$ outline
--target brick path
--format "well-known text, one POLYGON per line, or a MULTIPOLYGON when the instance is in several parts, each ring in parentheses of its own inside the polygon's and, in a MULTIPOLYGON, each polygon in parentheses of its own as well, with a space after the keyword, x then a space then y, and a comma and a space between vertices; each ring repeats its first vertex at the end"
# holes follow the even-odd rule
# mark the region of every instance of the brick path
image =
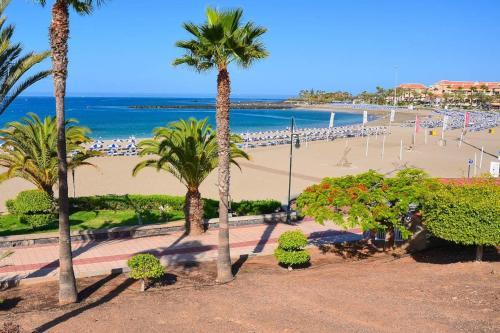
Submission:
MULTIPOLYGON (((85 277, 126 271, 126 260, 135 254, 147 252, 156 255, 164 265, 189 261, 201 261, 214 260, 217 255, 217 230, 209 230, 204 235, 183 237, 182 232, 175 232, 167 235, 128 239, 122 239, 73 243, 73 253, 75 273, 77 277, 85 277)), ((311 244, 325 240, 332 241, 341 241, 359 239, 360 235, 360 230, 341 231, 331 223, 323 226, 311 221, 302 221, 293 226, 284 224, 263 224, 235 227, 231 228, 230 235, 232 257, 236 258, 243 254, 256 255, 270 254, 275 249, 278 236, 286 230, 301 229, 309 238, 311 244)), ((0 266, 0 282, 24 279, 23 283, 44 280, 57 279, 58 273, 58 244, 48 244, 29 247, 14 248, 14 254, 3 260, 0 266)))

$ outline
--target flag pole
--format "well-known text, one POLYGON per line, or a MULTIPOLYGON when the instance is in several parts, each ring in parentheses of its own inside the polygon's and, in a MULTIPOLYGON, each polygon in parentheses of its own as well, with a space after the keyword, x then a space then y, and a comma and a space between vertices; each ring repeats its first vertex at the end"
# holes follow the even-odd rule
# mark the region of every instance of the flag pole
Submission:
POLYGON ((384 159, 385 147, 385 143, 386 137, 384 134, 382 145, 382 150, 381 157, 382 155, 382 160, 384 159))

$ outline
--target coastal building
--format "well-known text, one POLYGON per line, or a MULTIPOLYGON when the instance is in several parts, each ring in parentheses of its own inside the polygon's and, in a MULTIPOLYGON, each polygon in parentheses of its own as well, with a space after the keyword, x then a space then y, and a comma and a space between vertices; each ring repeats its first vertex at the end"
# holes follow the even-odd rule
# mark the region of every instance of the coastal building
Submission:
POLYGON ((398 99, 405 102, 420 102, 441 103, 459 106, 468 106, 489 105, 494 108, 500 108, 500 82, 456 81, 442 80, 428 87, 419 83, 407 83, 401 84, 396 88, 401 89, 398 99))
POLYGON ((418 83, 405 83, 401 84, 397 87, 400 92, 398 95, 398 99, 407 102, 412 102, 419 101, 423 102, 428 101, 428 97, 426 93, 428 89, 424 84, 418 83))
POLYGON ((481 92, 489 96, 500 96, 500 82, 488 82, 456 81, 442 80, 429 87, 437 96, 441 96, 447 94, 463 93, 466 95, 470 95, 476 92, 481 92))

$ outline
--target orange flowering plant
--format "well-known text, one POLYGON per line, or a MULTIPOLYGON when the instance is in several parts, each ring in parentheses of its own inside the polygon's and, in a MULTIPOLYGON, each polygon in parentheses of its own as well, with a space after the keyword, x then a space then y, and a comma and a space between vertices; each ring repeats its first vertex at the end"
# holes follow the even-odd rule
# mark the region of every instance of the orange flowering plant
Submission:
POLYGON ((429 191, 439 186, 437 181, 428 177, 423 170, 407 168, 400 171, 393 177, 387 177, 373 170, 357 175, 352 175, 335 178, 325 178, 320 183, 309 187, 297 198, 297 206, 301 214, 312 217, 318 222, 322 224, 326 221, 330 221, 345 228, 361 227, 365 231, 384 231, 393 235, 397 228, 405 239, 412 235, 403 222, 411 207, 414 211, 418 211, 422 204, 425 196, 429 191))

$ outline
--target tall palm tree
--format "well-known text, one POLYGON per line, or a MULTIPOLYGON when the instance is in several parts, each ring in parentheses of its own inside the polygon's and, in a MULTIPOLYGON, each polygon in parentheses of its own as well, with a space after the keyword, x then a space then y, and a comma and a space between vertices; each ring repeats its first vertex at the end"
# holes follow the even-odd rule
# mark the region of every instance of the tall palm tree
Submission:
POLYGON ((183 27, 190 34, 192 39, 177 42, 176 46, 184 50, 185 54, 181 57, 174 60, 173 65, 185 64, 200 72, 216 68, 218 72, 217 79, 216 121, 219 152, 218 186, 220 199, 219 204, 219 240, 217 270, 217 281, 223 283, 232 280, 229 240, 228 213, 228 200, 230 180, 230 133, 229 129, 230 93, 231 89, 228 68, 229 63, 235 63, 245 68, 250 67, 254 61, 267 57, 268 53, 259 38, 268 30, 251 22, 243 24, 241 20, 243 12, 241 9, 220 11, 209 7, 206 12, 207 21, 200 25, 189 23, 184 23, 183 27))
MULTIPOLYGON (((73 268, 69 224, 69 215, 68 184, 67 175, 68 167, 66 157, 65 132, 65 101, 68 59, 69 19, 69 7, 73 8, 75 12, 81 15, 91 14, 96 6, 103 4, 106 0, 54 0, 52 8, 52 20, 49 28, 54 84, 54 88, 58 134, 57 141, 57 151, 59 163, 58 168, 59 206, 59 304, 65 304, 77 302, 77 291, 73 268)), ((47 0, 34 0, 43 6, 46 5, 47 0)))
MULTIPOLYGON (((203 214, 203 203, 199 188, 202 183, 206 178, 218 165, 218 147, 216 139, 216 132, 211 129, 207 119, 199 121, 191 117, 188 121, 182 119, 171 123, 166 127, 159 127, 154 130, 154 139, 144 140, 139 143, 140 152, 141 156, 155 155, 159 158, 149 158, 137 164, 133 170, 134 176, 145 167, 151 167, 169 172, 185 185, 187 189, 184 209, 186 224, 186 233, 199 234, 204 233, 203 214)), ((236 146, 236 143, 242 141, 239 136, 231 135, 230 162, 239 167, 235 159, 240 158, 249 159, 248 155, 236 146)))
POLYGON ((7 19, 4 15, 4 11, 9 4, 11 0, 0 0, 0 115, 4 112, 17 96, 30 86, 51 74, 50 70, 41 71, 26 77, 27 73, 36 65, 50 56, 50 52, 46 52, 36 53, 32 52, 22 55, 23 51, 21 44, 11 42, 11 38, 14 32, 15 27, 12 25, 5 25, 7 19))
MULTIPOLYGON (((11 122, 7 124, 6 128, 0 131, 0 141, 4 142, 3 148, 0 152, 0 166, 4 167, 6 170, 0 174, 0 183, 8 179, 19 177, 29 181, 39 189, 44 191, 52 197, 54 193, 53 188, 57 181, 58 171, 57 146, 57 133, 55 117, 47 117, 42 120, 35 114, 30 113, 19 122, 11 122)), ((68 162, 71 168, 84 165, 90 165, 87 158, 94 156, 80 145, 90 141, 88 128, 77 126, 77 120, 71 119, 66 121, 66 148, 73 153, 68 162)))

